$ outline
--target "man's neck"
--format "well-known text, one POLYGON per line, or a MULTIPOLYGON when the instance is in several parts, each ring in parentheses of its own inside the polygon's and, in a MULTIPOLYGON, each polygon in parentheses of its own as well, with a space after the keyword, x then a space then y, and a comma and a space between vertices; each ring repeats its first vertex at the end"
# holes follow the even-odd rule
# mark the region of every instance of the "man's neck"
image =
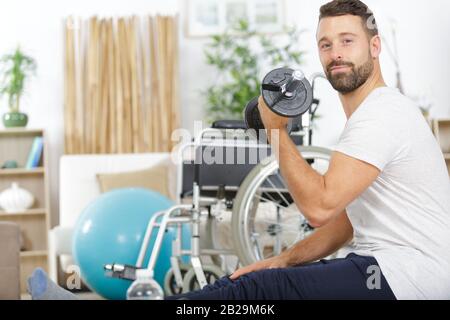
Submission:
POLYGON ((364 84, 357 89, 349 93, 345 94, 339 94, 339 97, 343 106, 347 119, 351 118, 350 117, 367 97, 371 92, 377 88, 382 87, 387 87, 380 72, 374 72, 367 80, 364 84))

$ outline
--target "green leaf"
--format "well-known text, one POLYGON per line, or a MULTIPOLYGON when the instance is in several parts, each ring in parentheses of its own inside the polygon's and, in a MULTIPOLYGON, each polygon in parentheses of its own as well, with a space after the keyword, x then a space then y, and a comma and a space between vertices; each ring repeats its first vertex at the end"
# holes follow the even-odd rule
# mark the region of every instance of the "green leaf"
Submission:
POLYGON ((294 28, 288 29, 284 34, 272 36, 260 34, 250 28, 248 21, 242 20, 231 30, 227 30, 224 34, 211 37, 204 54, 208 64, 216 68, 220 75, 215 84, 211 85, 201 93, 205 96, 208 122, 226 117, 233 119, 242 119, 242 113, 245 106, 249 101, 260 94, 260 82, 262 77, 261 70, 268 72, 271 67, 290 66, 294 63, 300 65, 304 52, 297 49, 299 31, 294 28))
POLYGON ((6 54, 0 58, 0 87, 2 88, 0 91, 0 97, 6 96, 9 103, 9 108, 16 110, 19 106, 20 97, 23 95, 26 81, 28 76, 34 74, 36 67, 36 63, 34 59, 25 55, 18 47, 13 54, 6 54))

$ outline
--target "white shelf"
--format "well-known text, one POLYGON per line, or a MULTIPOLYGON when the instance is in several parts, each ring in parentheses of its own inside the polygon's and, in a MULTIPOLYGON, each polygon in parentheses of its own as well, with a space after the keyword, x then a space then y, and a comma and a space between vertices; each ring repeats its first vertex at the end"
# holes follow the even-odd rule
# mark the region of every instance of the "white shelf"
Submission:
POLYGON ((46 209, 42 208, 37 208, 35 209, 31 209, 24 211, 20 212, 16 212, 12 213, 8 212, 0 211, 0 217, 7 217, 26 216, 37 216, 44 215, 44 217, 46 213, 46 209))
POLYGON ((22 168, 6 169, 0 169, 0 176, 15 175, 30 175, 43 174, 45 171, 43 167, 37 167, 39 168, 27 169, 22 168))
POLYGON ((35 250, 31 251, 22 251, 20 252, 20 256, 21 258, 34 257, 46 257, 48 253, 47 252, 46 250, 35 250))
POLYGON ((42 135, 43 131, 42 129, 36 129, 16 128, 9 128, 3 129, 3 127, 0 131, 0 136, 17 135, 25 135, 29 136, 38 135, 42 135))

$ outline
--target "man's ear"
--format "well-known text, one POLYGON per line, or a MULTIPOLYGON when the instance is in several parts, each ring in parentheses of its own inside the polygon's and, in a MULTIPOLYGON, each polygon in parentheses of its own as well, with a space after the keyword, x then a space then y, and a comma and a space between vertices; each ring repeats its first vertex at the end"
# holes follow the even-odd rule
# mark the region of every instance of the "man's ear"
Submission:
POLYGON ((372 58, 377 59, 379 56, 381 52, 381 37, 378 35, 374 35, 370 41, 370 50, 372 58))

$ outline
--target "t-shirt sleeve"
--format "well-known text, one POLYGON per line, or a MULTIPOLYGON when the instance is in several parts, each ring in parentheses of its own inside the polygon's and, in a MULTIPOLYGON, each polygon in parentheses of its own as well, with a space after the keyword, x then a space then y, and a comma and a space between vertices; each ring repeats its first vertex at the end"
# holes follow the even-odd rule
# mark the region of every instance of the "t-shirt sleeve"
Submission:
POLYGON ((377 112, 368 112, 356 114, 348 121, 339 141, 334 150, 370 164, 382 171, 388 163, 394 159, 398 153, 404 140, 403 128, 400 123, 396 123, 387 114, 383 114, 380 110, 377 112))

